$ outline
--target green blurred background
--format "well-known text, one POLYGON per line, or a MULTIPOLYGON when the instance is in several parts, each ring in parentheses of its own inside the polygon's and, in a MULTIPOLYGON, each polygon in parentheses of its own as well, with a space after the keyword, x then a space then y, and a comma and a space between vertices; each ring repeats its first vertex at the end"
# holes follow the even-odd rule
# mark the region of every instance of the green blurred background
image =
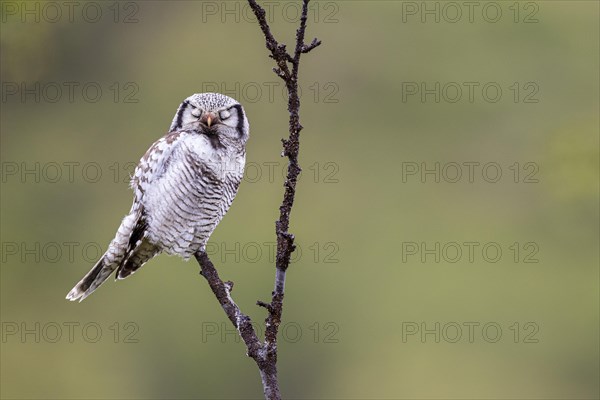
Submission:
MULTIPOLYGON (((599 101, 599 7, 596 1, 476 2, 471 17, 463 3, 374 1, 312 2, 307 38, 318 36, 325 45, 302 59, 302 175, 291 223, 302 252, 289 272, 279 357, 280 384, 286 398, 591 398, 599 397, 598 151, 599 101), (433 91, 440 82, 439 97, 409 93, 423 83, 433 91), (465 163, 478 162, 471 183, 465 163), (420 174, 439 165, 440 177, 420 174), (465 82, 475 82, 472 102, 465 82), (475 242, 472 260, 465 242, 475 242), (463 89, 462 97, 454 102, 456 86, 463 89), (462 176, 455 183, 456 165, 461 166, 462 176), (503 94, 493 103, 497 86, 503 94), (492 184, 498 168, 503 176, 492 184)), ((235 281, 234 299, 261 326, 265 313, 253 304, 269 297, 273 281, 272 244, 283 182, 280 138, 287 135, 286 105, 260 32, 244 2, 77 2, 70 19, 67 6, 59 5, 61 14, 44 2, 2 2, 1 43, 2 112, 1 117, 2 188, 1 193, 1 397, 8 399, 148 399, 261 398, 259 375, 193 262, 160 255, 131 279, 108 283, 80 305, 63 298, 92 265, 99 248, 105 249, 132 200, 126 177, 151 143, 164 134, 180 101, 192 93, 217 89, 241 100, 251 121, 247 176, 231 209, 212 237, 209 251, 223 278, 235 281), (71 99, 66 85, 75 87, 71 99)), ((275 35, 289 44, 296 28, 297 4, 269 2, 275 35)))

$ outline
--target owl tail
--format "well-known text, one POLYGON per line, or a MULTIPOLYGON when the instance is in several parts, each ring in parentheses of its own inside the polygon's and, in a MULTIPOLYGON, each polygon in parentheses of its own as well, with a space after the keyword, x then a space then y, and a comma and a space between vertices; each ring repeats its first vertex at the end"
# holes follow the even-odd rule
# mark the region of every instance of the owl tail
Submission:
POLYGON ((109 263, 107 259, 107 254, 105 254, 96 264, 77 284, 67 295, 66 299, 73 301, 79 300, 81 302, 98 288, 101 284, 105 282, 108 278, 119 265, 116 263, 109 263))
POLYGON ((132 212, 124 218, 117 232, 107 251, 96 264, 67 295, 66 299, 73 301, 77 300, 82 301, 97 289, 117 269, 117 279, 123 279, 137 271, 147 261, 159 253, 159 248, 149 243, 145 237, 146 225, 142 209, 134 205, 132 212))

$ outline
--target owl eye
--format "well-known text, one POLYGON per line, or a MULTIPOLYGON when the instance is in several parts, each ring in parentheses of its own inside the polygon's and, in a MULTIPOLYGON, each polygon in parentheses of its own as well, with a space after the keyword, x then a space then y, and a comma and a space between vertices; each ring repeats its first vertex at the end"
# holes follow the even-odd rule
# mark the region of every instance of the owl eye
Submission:
POLYGON ((200 118, 202 114, 202 110, 195 108, 191 110, 192 117, 193 116, 197 118, 200 118))
POLYGON ((228 119, 231 115, 230 111, 226 110, 222 111, 221 111, 219 115, 222 121, 223 120, 228 119))

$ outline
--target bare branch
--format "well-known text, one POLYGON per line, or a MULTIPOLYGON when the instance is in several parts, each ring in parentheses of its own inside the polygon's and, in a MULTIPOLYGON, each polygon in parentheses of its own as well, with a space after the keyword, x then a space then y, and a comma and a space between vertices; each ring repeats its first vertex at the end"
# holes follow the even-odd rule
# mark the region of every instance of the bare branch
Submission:
POLYGON ((322 42, 316 38, 314 38, 310 45, 304 45, 302 49, 302 53, 304 53, 304 54, 309 52, 322 44, 322 42))
POLYGON ((196 258, 201 267, 201 275, 205 277, 217 299, 230 320, 237 329, 247 348, 247 355, 253 358, 259 368, 262 380, 265 398, 281 400, 277 375, 277 337, 282 315, 286 276, 292 254, 296 247, 294 243, 295 237, 288 231, 291 212, 295 197, 297 180, 301 170, 298 162, 299 146, 299 134, 302 129, 299 118, 300 100, 298 92, 298 74, 301 54, 307 53, 320 45, 321 41, 315 38, 308 46, 304 42, 309 0, 303 0, 303 5, 300 25, 296 33, 295 51, 293 55, 289 54, 285 45, 277 42, 267 22, 265 10, 254 0, 247 0, 256 17, 265 39, 265 44, 277 66, 272 69, 285 82, 288 93, 289 135, 287 139, 282 139, 283 148, 282 155, 288 158, 288 166, 279 218, 276 222, 277 245, 275 282, 270 303, 257 300, 257 305, 266 309, 268 314, 265 320, 265 339, 263 343, 259 340, 248 316, 242 313, 231 297, 232 282, 223 282, 206 253, 202 252, 196 254, 196 258))
POLYGON ((276 62, 282 74, 288 79, 290 78, 290 72, 286 62, 291 59, 291 56, 287 53, 285 45, 281 46, 279 44, 274 37, 266 20, 266 11, 254 0, 247 0, 257 19, 260 27, 265 37, 266 48, 271 51, 271 56, 276 62))
POLYGON ((251 319, 247 315, 243 314, 231 296, 231 292, 233 285, 232 281, 224 283, 220 278, 217 271, 208 256, 205 252, 198 252, 195 256, 201 267, 201 274, 207 281, 212 290, 227 316, 238 331, 244 342, 248 350, 247 355, 255 359, 259 356, 262 345, 251 323, 251 319))

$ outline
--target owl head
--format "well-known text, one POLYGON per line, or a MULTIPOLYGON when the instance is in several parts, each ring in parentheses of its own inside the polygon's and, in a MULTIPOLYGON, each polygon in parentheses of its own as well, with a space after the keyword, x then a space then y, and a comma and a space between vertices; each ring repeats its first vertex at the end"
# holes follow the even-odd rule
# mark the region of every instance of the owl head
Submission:
POLYGON ((225 139, 246 142, 249 135, 249 124, 243 108, 239 102, 232 98, 218 93, 201 93, 194 94, 183 101, 179 107, 170 127, 169 132, 185 130, 192 130, 201 133, 218 136, 225 139))

